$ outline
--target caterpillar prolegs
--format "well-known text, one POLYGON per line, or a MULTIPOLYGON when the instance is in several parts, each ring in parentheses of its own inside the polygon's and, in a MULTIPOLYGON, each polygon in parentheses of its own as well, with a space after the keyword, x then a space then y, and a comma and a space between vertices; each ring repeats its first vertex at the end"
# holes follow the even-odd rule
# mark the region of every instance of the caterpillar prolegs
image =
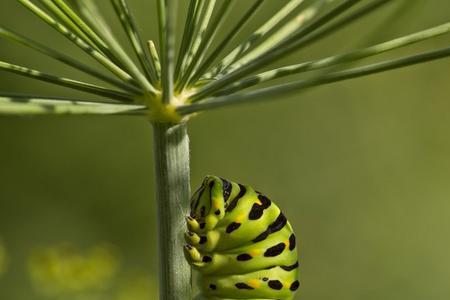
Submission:
POLYGON ((199 275, 198 280, 200 293, 195 300, 228 300, 241 299, 264 300, 272 299, 287 300, 293 299, 295 291, 299 288, 298 273, 298 261, 296 239, 291 226, 282 212, 270 199, 247 185, 242 185, 214 176, 207 176, 202 185, 194 194, 191 199, 191 209, 190 214, 187 218, 187 226, 185 252, 187 259, 194 269, 198 270, 199 275))

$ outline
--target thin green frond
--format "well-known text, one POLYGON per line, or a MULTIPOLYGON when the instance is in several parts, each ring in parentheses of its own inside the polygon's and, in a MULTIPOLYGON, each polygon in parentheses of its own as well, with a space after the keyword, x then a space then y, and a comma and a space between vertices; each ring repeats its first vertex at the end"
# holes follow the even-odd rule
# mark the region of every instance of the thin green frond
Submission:
POLYGON ((75 0, 82 12, 90 19, 91 27, 96 28, 112 53, 125 68, 142 89, 153 98, 159 93, 135 64, 117 40, 108 25, 103 19, 101 14, 94 1, 90 0, 75 0))
MULTIPOLYGON (((388 4, 393 4, 396 2, 392 0, 374 0, 361 7, 359 7, 353 11, 339 19, 310 34, 305 36, 297 45, 296 51, 305 47, 326 37, 336 31, 344 29, 347 26, 357 21, 363 17, 375 12, 379 9, 388 4)), ((364 38, 360 40, 358 38, 358 44, 361 45, 371 44, 363 41, 371 38, 369 37, 374 35, 368 35, 364 38)), ((337 71, 339 69, 339 65, 336 65, 333 71, 337 71)), ((332 72, 329 69, 325 72, 332 72)), ((381 27, 380 30, 384 30, 381 27)), ((412 4, 410 2, 409 6, 412 4)))
MULTIPOLYGON (((106 42, 105 36, 111 35, 111 29, 109 25, 103 17, 95 2, 88 0, 65 0, 70 1, 73 6, 76 7, 77 11, 84 19, 90 28, 92 28, 99 37, 106 42)), ((107 57, 118 66, 128 73, 131 73, 124 64, 113 52, 108 49, 108 53, 107 57)), ((136 81, 136 86, 140 86, 139 85, 136 81)), ((108 47, 112 47, 109 44, 108 47)))
POLYGON ((204 8, 208 1, 192 0, 195 1, 195 5, 192 22, 190 24, 190 29, 186 31, 186 36, 183 36, 177 61, 175 82, 176 81, 177 83, 183 74, 183 71, 186 67, 189 54, 193 46, 193 42, 195 37, 196 32, 197 32, 199 27, 202 23, 202 19, 204 8), (184 40, 185 44, 182 44, 184 40))
POLYGON ((237 59, 230 65, 220 72, 219 76, 223 76, 239 68, 256 59, 265 53, 277 48, 280 42, 284 40, 300 29, 311 20, 320 12, 322 7, 326 3, 323 1, 312 2, 310 6, 302 10, 289 21, 285 22, 283 26, 268 36, 265 40, 249 50, 238 59, 237 59))
POLYGON ((146 106, 136 105, 105 103, 99 103, 75 100, 46 97, 41 97, 22 95, 4 95, 0 94, 0 115, 113 115, 117 114, 126 115, 147 115, 146 106))
POLYGON ((316 60, 274 69, 263 73, 251 76, 232 85, 231 87, 219 92, 220 95, 227 95, 237 91, 240 91, 251 86, 279 78, 308 71, 325 68, 351 62, 354 62, 370 56, 376 55, 398 48, 403 47, 450 32, 450 22, 432 28, 408 35, 382 43, 369 47, 352 51, 347 53, 316 60))
MULTIPOLYGON (((83 22, 87 23, 87 27, 91 29, 95 35, 96 35, 105 43, 106 47, 111 47, 106 43, 105 35, 111 35, 111 29, 98 8, 95 2, 88 0, 65 0, 71 3, 71 5, 75 7, 77 11, 75 14, 80 15, 80 18, 83 17, 83 22)), ((108 57, 116 64, 128 72, 125 65, 108 49, 108 57)))
POLYGON ((166 60, 165 59, 164 57, 166 49, 166 39, 165 35, 167 30, 166 25, 167 27, 167 14, 166 9, 165 0, 156 0, 157 7, 158 25, 159 50, 160 50, 162 61, 166 60))
POLYGON ((185 115, 201 111, 243 103, 266 101, 276 99, 294 92, 299 92, 313 87, 332 83, 369 75, 386 71, 405 67, 443 58, 450 56, 450 47, 441 49, 402 58, 350 69, 331 73, 310 79, 295 81, 290 83, 282 84, 249 92, 238 93, 230 95, 207 99, 188 105, 181 106, 177 108, 178 114, 185 115))
POLYGON ((133 101, 132 95, 91 84, 75 80, 57 76, 45 73, 25 67, 8 63, 6 62, 0 61, 0 70, 17 74, 23 76, 63 86, 106 97, 123 101, 133 101))
POLYGON ((173 101, 174 87, 174 76, 175 44, 175 31, 177 12, 177 0, 158 0, 158 12, 160 28, 159 27, 160 35, 162 62, 161 76, 162 80, 162 97, 163 103, 168 104, 173 101))
MULTIPOLYGON (((197 12, 198 21, 196 18, 197 24, 194 25, 195 30, 193 34, 191 44, 189 48, 187 53, 183 59, 180 71, 180 75, 178 79, 184 78, 186 71, 189 67, 193 61, 195 54, 200 50, 200 46, 205 34, 212 16, 213 12, 216 2, 216 0, 211 0, 207 1, 200 1, 200 3, 204 3, 204 8, 200 6, 197 12)), ((177 81, 176 90, 179 91, 181 90, 180 81, 177 81)))
MULTIPOLYGON (((96 34, 103 40, 107 43, 105 36, 112 35, 112 31, 110 27, 106 21, 103 17, 95 2, 88 0, 65 0, 70 1, 72 5, 76 8, 78 12, 85 20, 89 27, 93 29, 96 34)), ((125 71, 131 73, 127 67, 113 52, 108 49, 108 56, 110 60, 125 71)), ((136 81, 136 86, 140 86, 139 85, 136 81)), ((112 47, 109 44, 108 47, 112 47)))
MULTIPOLYGON (((406 21, 407 22, 410 16, 414 14, 414 9, 416 9, 422 5, 422 3, 417 1, 404 0, 392 1, 383 0, 379 0, 374 2, 374 4, 387 4, 389 1, 393 6, 391 10, 385 12, 381 18, 380 24, 367 29, 367 33, 362 37, 360 39, 356 39, 349 47, 355 44, 355 47, 359 47, 379 42, 381 39, 382 41, 387 34, 392 33, 398 30, 400 23, 402 27, 406 21)), ((372 10, 376 10, 373 7, 372 10)))
POLYGON ((175 79, 178 80, 180 75, 180 71, 183 60, 184 61, 191 43, 192 38, 195 28, 195 23, 199 8, 201 6, 200 1, 196 0, 190 0, 188 9, 186 17, 184 29, 176 63, 174 74, 175 74, 175 79))
POLYGON ((54 2, 53 0, 42 0, 40 1, 49 12, 60 22, 81 39, 92 47, 99 51, 101 51, 99 47, 83 32, 75 22, 71 19, 61 10, 59 8, 54 2))
POLYGON ((210 83, 201 88, 190 98, 195 101, 204 98, 213 94, 219 90, 263 67, 285 56, 298 48, 301 44, 304 37, 311 33, 348 10, 362 0, 345 0, 323 15, 316 19, 282 42, 278 44, 276 48, 264 53, 256 59, 217 80, 210 83))
POLYGON ((234 2, 233 0, 228 0, 223 2, 216 13, 216 17, 212 19, 207 28, 204 34, 201 33, 202 37, 198 50, 194 53, 190 63, 184 72, 183 76, 180 81, 178 85, 178 89, 181 90, 187 85, 203 59, 207 49, 208 49, 221 25, 226 18, 227 15, 230 10, 231 6, 234 2))
POLYGON ((124 0, 111 0, 111 1, 124 29, 133 47, 133 49, 141 65, 141 66, 150 82, 155 86, 157 82, 156 72, 150 63, 145 50, 144 49, 142 39, 137 27, 134 17, 133 17, 126 1, 124 0))
POLYGON ((359 8, 345 16, 328 25, 323 28, 313 32, 305 37, 304 39, 300 40, 296 46, 297 50, 321 39, 325 37, 338 30, 342 29, 365 16, 369 15, 371 13, 375 12, 379 9, 386 5, 394 2, 394 0, 375 0, 359 8))
POLYGON ((50 26, 55 29, 79 47, 88 54, 98 61, 110 71, 124 81, 130 83, 134 84, 135 80, 126 72, 118 66, 103 54, 98 51, 92 47, 70 31, 68 29, 31 2, 32 1, 26 0, 16 0, 27 8, 50 26))
POLYGON ((72 21, 92 42, 98 49, 113 61, 116 59, 109 49, 106 43, 102 39, 83 19, 63 0, 51 0, 57 5, 59 9, 67 15, 72 21))
POLYGON ((148 46, 151 59, 150 61, 153 66, 153 67, 155 70, 157 81, 160 81, 161 79, 161 65, 158 53, 155 45, 153 41, 151 40, 150 39, 147 43, 148 46))
POLYGON ((264 0, 257 0, 244 14, 241 18, 231 30, 215 48, 211 53, 204 61, 193 76, 192 78, 192 82, 197 82, 211 66, 213 63, 229 43, 230 43, 252 18, 258 11, 261 6, 264 2, 264 0))
MULTIPOLYGON (((243 53, 258 43, 263 40, 281 23, 286 20, 289 15, 303 4, 305 0, 293 0, 288 3, 282 8, 273 16, 261 26, 243 42, 232 51, 223 59, 219 62, 217 66, 212 69, 209 73, 204 76, 208 78, 216 76, 217 74, 230 65, 243 53)), ((317 2, 323 3, 323 0, 318 0, 317 2)))
POLYGON ((105 42, 98 35, 80 16, 63 0, 52 0, 78 27, 91 39, 98 45, 102 48, 107 48, 107 46, 105 42))
POLYGON ((98 78, 115 86, 122 89, 134 94, 142 94, 141 90, 127 83, 108 76, 87 65, 82 63, 77 60, 46 46, 7 29, 0 26, 0 38, 4 38, 21 44, 37 51, 61 62, 86 73, 93 76, 98 78))

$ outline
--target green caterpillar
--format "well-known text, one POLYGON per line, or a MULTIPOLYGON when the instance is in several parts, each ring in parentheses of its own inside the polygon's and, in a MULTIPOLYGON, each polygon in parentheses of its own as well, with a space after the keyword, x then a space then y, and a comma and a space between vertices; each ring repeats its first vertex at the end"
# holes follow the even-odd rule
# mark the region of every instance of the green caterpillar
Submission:
POLYGON ((200 295, 195 299, 218 300, 248 299, 255 300, 266 300, 271 299, 288 300, 293 299, 295 291, 299 288, 298 273, 298 260, 295 237, 292 227, 278 207, 265 196, 250 187, 225 180, 215 176, 207 176, 202 185, 192 196, 190 216, 187 217, 187 226, 185 252, 187 259, 194 269, 199 271, 199 283, 200 295))

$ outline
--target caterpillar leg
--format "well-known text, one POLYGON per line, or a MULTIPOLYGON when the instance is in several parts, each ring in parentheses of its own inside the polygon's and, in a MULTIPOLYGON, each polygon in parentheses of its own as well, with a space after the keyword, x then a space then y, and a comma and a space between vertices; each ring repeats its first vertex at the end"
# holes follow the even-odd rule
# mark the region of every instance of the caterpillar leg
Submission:
POLYGON ((186 216, 186 220, 187 226, 190 231, 198 231, 200 228, 200 226, 197 220, 196 220, 190 216, 186 216))
POLYGON ((185 256, 189 263, 193 264, 194 265, 200 263, 202 260, 202 256, 200 252, 194 247, 188 244, 184 246, 184 248, 185 256))

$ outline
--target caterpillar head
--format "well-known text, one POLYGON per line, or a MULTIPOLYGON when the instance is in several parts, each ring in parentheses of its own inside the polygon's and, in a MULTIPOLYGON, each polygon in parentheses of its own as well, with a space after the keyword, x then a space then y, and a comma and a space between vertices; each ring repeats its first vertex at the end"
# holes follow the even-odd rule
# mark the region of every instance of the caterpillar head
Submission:
POLYGON ((227 206, 227 202, 230 197, 235 184, 216 176, 206 176, 200 188, 193 194, 191 201, 191 210, 190 217, 196 221, 199 225, 194 225, 194 228, 198 226, 200 230, 211 230, 225 214, 225 210, 227 206))

